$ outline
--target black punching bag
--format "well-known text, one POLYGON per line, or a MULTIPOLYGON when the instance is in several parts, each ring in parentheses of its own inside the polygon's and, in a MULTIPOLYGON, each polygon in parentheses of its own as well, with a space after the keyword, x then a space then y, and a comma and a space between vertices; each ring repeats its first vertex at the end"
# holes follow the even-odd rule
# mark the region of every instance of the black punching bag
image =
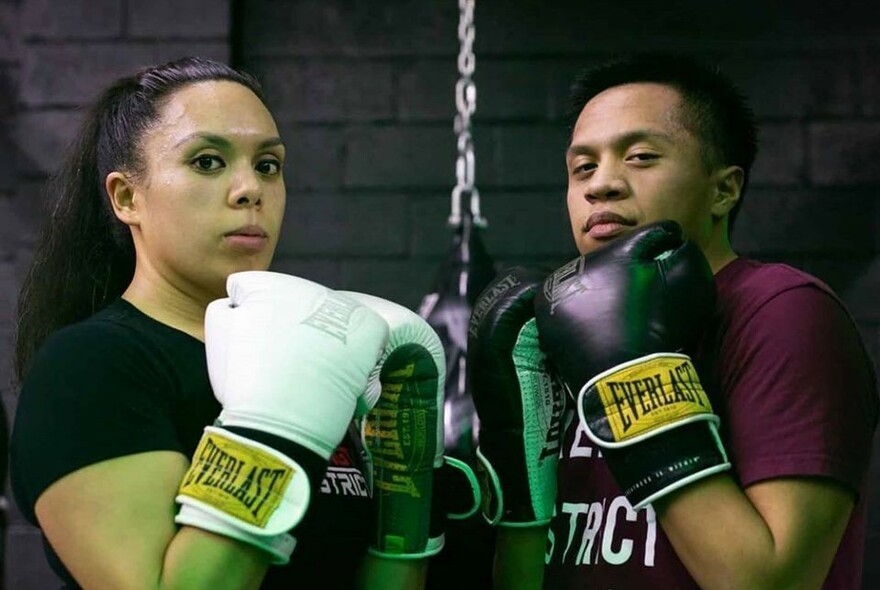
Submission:
MULTIPOLYGON (((439 335, 445 349, 446 367, 444 418, 445 454, 466 461, 473 469, 479 424, 474 408, 472 397, 466 386, 466 352, 468 323, 473 305, 478 295, 493 279, 496 273, 493 262, 487 252, 482 239, 483 224, 475 223, 470 213, 464 213, 459 225, 453 225, 453 244, 439 269, 433 291, 424 297, 419 312, 439 335)), ((439 555, 431 558, 426 585, 427 590, 472 590, 492 588, 491 569, 494 550, 494 532, 478 512, 466 520, 446 520, 446 545, 439 555)))
POLYGON ((453 227, 453 243, 435 278, 434 290, 423 298, 419 313, 437 332, 445 348, 446 369, 444 420, 444 437, 446 454, 472 464, 475 454, 478 424, 471 395, 467 390, 465 376, 467 333, 471 310, 478 295, 495 277, 494 263, 487 252, 482 239, 482 228, 476 224, 470 214, 463 214, 460 225, 453 227))

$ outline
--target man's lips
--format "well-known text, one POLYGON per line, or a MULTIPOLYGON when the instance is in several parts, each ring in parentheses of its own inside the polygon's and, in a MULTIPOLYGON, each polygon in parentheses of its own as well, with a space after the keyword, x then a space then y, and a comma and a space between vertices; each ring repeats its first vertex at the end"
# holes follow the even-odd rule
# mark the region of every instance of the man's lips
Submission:
POLYGON ((595 239, 605 239, 615 237, 624 231, 627 227, 635 225, 635 222, 615 213, 608 211, 594 213, 589 217, 584 225, 584 233, 595 239))
POLYGON ((589 232, 595 225, 606 224, 635 225, 635 223, 614 212, 606 211, 592 213, 584 225, 584 231, 589 232))

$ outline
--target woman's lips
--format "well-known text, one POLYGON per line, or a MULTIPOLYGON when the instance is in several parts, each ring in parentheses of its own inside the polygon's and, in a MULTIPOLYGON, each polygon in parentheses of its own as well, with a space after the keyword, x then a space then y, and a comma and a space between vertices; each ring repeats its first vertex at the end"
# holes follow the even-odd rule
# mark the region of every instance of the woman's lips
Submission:
POLYGON ((250 251, 258 251, 263 249, 268 243, 268 237, 266 236, 239 234, 229 234, 224 237, 226 242, 234 248, 239 250, 250 251))
POLYGON ((265 248, 269 241, 267 233, 261 228, 255 225, 246 225, 224 235, 224 241, 235 249, 248 252, 255 252, 265 248))

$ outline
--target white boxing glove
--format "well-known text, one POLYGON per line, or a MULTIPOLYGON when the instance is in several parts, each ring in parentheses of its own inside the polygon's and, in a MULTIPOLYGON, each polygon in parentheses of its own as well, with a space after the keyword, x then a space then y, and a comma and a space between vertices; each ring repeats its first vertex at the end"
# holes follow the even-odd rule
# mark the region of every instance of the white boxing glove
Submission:
POLYGON ((312 492, 320 483, 330 457, 345 435, 361 397, 375 395, 369 392, 388 338, 388 325, 378 314, 345 295, 304 279, 274 272, 252 271, 231 274, 226 282, 229 297, 212 302, 206 310, 205 337, 208 370, 212 388, 223 409, 214 426, 207 427, 176 497, 182 507, 175 521, 233 537, 268 551, 277 565, 287 562, 295 544, 288 532, 303 518, 312 492))

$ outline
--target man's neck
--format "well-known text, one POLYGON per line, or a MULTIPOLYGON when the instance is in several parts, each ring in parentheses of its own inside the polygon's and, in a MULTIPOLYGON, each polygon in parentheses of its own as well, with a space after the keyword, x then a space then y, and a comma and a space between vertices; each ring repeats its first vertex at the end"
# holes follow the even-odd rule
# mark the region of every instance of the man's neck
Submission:
POLYGON ((717 275, 719 271, 732 262, 739 256, 731 250, 728 250, 720 255, 710 256, 706 256, 712 270, 713 275, 717 275))
POLYGON ((737 258, 738 256, 732 248, 729 237, 728 225, 726 217, 713 225, 712 231, 707 242, 703 243, 701 248, 711 268, 713 275, 716 275, 719 271, 737 258))

